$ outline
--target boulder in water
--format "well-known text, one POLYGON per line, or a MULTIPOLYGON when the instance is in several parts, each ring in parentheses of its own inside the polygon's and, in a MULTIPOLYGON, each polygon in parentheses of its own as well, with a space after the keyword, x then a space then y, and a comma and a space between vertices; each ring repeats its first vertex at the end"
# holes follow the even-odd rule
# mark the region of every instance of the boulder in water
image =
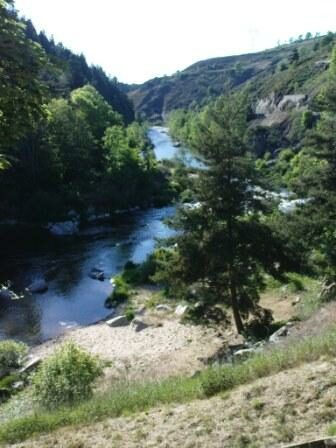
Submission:
POLYGON ((20 298, 19 296, 7 287, 3 286, 1 286, 0 289, 0 300, 16 300, 20 298))
POLYGON ((98 268, 92 268, 89 275, 90 277, 91 278, 95 280, 104 281, 105 277, 104 271, 98 268))
POLYGON ((77 221, 70 220, 68 221, 61 222, 55 223, 49 223, 48 225, 48 229, 53 235, 60 236, 69 236, 77 234, 79 230, 79 222, 77 221))
POLYGON ((46 281, 43 279, 36 279, 38 280, 34 280, 30 286, 29 285, 28 290, 32 293, 36 293, 41 294, 45 293, 48 289, 48 285, 46 281))

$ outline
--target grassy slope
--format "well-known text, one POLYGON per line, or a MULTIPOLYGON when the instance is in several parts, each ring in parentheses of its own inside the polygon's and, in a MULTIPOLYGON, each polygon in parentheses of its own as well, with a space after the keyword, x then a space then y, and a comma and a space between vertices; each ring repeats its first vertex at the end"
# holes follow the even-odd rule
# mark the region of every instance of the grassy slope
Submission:
MULTIPOLYGON (((262 399, 265 380, 271 394, 268 399, 274 408, 278 399, 277 394, 272 392, 272 383, 278 379, 261 380, 283 372, 278 388, 280 393, 287 397, 286 387, 287 375, 295 381, 296 401, 303 407, 311 401, 311 395, 327 400, 321 409, 317 406, 314 415, 325 412, 325 421, 329 423, 335 418, 332 401, 336 385, 334 359, 336 355, 336 330, 332 329, 322 335, 300 341, 289 347, 278 348, 258 354, 243 364, 208 369, 195 378, 178 378, 165 380, 161 382, 140 384, 121 384, 102 396, 97 396, 92 400, 72 409, 64 409, 53 413, 37 412, 33 415, 11 421, 0 428, 0 442, 7 443, 23 440, 41 433, 48 433, 58 428, 68 426, 89 425, 96 421, 133 414, 172 403, 186 403, 216 395, 232 393, 233 403, 237 387, 245 384, 257 382, 254 386, 261 390, 253 396, 254 401, 249 398, 241 403, 246 409, 246 417, 242 414, 234 417, 241 420, 240 425, 250 418, 248 409, 252 406, 255 411, 264 412, 265 405, 262 399), (321 359, 322 356, 328 364, 323 373, 316 375, 317 386, 321 388, 312 390, 308 384, 304 384, 300 378, 300 368, 294 374, 290 371, 286 373, 286 369, 294 369, 302 365, 302 372, 311 371, 309 364, 321 359), (307 400, 303 401, 300 393, 308 396, 307 400), (333 394, 324 394, 332 387, 333 394)), ((301 425, 305 425, 296 411, 292 415, 294 420, 301 425)), ((299 436, 292 427, 290 438, 286 434, 282 437, 289 440, 299 436)), ((252 417, 251 424, 258 428, 259 422, 252 417)), ((218 418, 225 420, 225 413, 223 408, 218 418)), ((141 425, 134 425, 134 431, 141 431, 141 425)), ((280 406, 280 422, 285 411, 280 406)), ((208 407, 203 402, 195 407, 208 407)), ((317 426, 311 429, 317 430, 317 426)))
POLYGON ((206 400, 197 400, 187 403, 175 405, 161 405, 149 411, 113 419, 109 419, 78 428, 70 427, 61 429, 53 433, 16 445, 22 448, 38 448, 56 446, 79 448, 88 448, 94 446, 98 448, 111 447, 115 448, 156 447, 164 448, 171 447, 195 448, 200 447, 223 448, 263 448, 267 446, 278 447, 288 443, 314 439, 318 436, 324 436, 329 432, 330 422, 335 419, 334 402, 336 387, 335 379, 336 369, 335 362, 328 362, 323 360, 279 373, 264 379, 257 380, 251 384, 240 386, 230 393, 226 392, 206 400))
POLYGON ((284 94, 293 93, 306 93, 313 96, 322 82, 325 74, 323 70, 316 68, 315 61, 330 59, 330 47, 322 47, 317 50, 312 49, 317 40, 312 40, 283 46, 258 53, 212 59, 199 62, 171 76, 153 79, 141 85, 128 86, 128 94, 134 104, 137 113, 149 119, 160 118, 173 109, 182 108, 187 108, 193 103, 201 105, 210 97, 214 97, 241 87, 249 83, 257 96, 261 98, 273 92, 284 94), (301 54, 299 63, 282 71, 279 68, 282 63, 288 64, 288 59, 296 47, 301 54))

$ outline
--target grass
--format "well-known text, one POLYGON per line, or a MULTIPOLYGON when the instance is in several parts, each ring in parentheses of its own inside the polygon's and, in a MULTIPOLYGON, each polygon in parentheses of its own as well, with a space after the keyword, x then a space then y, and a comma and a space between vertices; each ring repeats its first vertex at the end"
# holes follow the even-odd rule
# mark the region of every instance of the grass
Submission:
POLYGON ((53 412, 38 411, 33 415, 14 420, 3 425, 0 429, 0 443, 12 443, 24 440, 37 434, 50 432, 60 427, 81 424, 90 424, 101 420, 108 417, 118 417, 122 415, 127 415, 146 410, 160 404, 165 404, 175 402, 185 402, 202 397, 200 382, 194 379, 182 378, 174 378, 157 383, 137 384, 121 384, 111 390, 108 394, 98 395, 88 401, 74 407, 63 408, 53 412))
POLYGON ((293 273, 287 273, 286 283, 281 283, 270 276, 265 275, 266 292, 272 293, 279 298, 288 296, 294 300, 298 297, 301 297, 300 303, 295 307, 296 318, 299 320, 306 320, 316 312, 322 305, 321 299, 319 297, 319 293, 321 286, 319 281, 310 277, 293 273))
POLYGON ((233 365, 222 366, 205 371, 202 381, 202 388, 206 396, 211 396, 223 391, 231 389, 239 385, 249 383, 257 379, 271 375, 287 369, 296 367, 304 363, 313 362, 322 356, 331 357, 336 357, 336 330, 333 329, 321 336, 307 339, 290 347, 278 348, 257 354, 244 363, 233 365))
POLYGON ((299 365, 317 360, 322 356, 327 357, 336 357, 336 328, 321 336, 305 340, 288 348, 278 348, 255 355, 244 363, 214 367, 206 369, 198 376, 191 378, 183 377, 164 380, 160 382, 136 383, 127 383, 115 385, 109 392, 102 395, 97 395, 90 400, 74 407, 60 409, 52 412, 48 412, 36 410, 34 415, 18 418, 3 424, 0 430, 0 443, 12 443, 21 441, 38 434, 50 432, 60 427, 84 424, 91 424, 109 417, 111 418, 128 415, 147 410, 156 406, 172 403, 183 403, 197 399, 201 399, 230 390, 236 387, 299 365))

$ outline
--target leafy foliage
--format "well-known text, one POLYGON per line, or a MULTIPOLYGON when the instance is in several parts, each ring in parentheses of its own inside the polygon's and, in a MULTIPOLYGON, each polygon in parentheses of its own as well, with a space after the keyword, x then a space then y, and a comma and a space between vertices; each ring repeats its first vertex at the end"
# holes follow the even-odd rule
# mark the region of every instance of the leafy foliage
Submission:
POLYGON ((1 55, 0 64, 1 81, 0 84, 0 150, 6 149, 24 135, 26 131, 30 128, 33 122, 39 117, 42 112, 42 106, 44 95, 44 89, 39 77, 42 68, 46 61, 44 53, 39 45, 26 38, 23 25, 17 20, 15 14, 12 9, 12 2, 7 0, 0 0, 0 51, 1 55))
POLYGON ((101 362, 73 344, 74 343, 67 343, 62 346, 54 355, 44 361, 38 371, 33 378, 33 382, 36 398, 40 404, 46 408, 55 408, 60 406, 74 404, 89 398, 92 394, 92 384, 98 377, 102 375, 102 366, 101 362))
POLYGON ((156 164, 145 126, 132 122, 134 118, 132 106, 126 95, 120 91, 116 79, 110 79, 100 67, 89 67, 83 55, 75 55, 60 44, 56 44, 42 32, 38 34, 31 22, 18 18, 12 1, 0 0, 0 49, 1 53, 0 70, 1 76, 0 97, 0 217, 47 222, 51 220, 66 220, 69 210, 74 210, 85 217, 87 208, 107 212, 138 205, 165 203, 175 194, 169 185, 169 173, 163 172, 156 164))
POLYGON ((24 356, 27 354, 28 349, 26 345, 22 343, 17 342, 10 340, 6 340, 4 341, 0 341, 0 371, 4 371, 6 373, 13 369, 20 367, 24 356))
POLYGON ((131 291, 129 285, 121 275, 120 275, 113 277, 113 285, 114 283, 113 291, 110 296, 109 296, 105 302, 105 307, 109 308, 117 306, 121 303, 129 299, 131 291))

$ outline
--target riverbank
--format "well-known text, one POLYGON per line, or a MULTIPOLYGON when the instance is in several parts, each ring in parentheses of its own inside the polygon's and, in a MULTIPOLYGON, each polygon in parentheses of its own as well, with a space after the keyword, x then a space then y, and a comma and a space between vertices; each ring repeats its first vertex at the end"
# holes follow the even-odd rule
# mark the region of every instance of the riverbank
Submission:
POLYGON ((182 323, 180 318, 175 312, 175 303, 169 305, 165 304, 161 307, 146 308, 146 303, 151 302, 156 292, 149 288, 142 288, 138 290, 137 301, 140 307, 140 314, 135 317, 145 323, 146 327, 138 332, 131 324, 119 327, 110 327, 106 319, 95 324, 72 329, 55 339, 46 342, 31 349, 31 356, 43 358, 52 354, 64 342, 71 341, 93 354, 111 363, 105 370, 104 387, 108 387, 114 380, 140 380, 144 378, 159 379, 180 375, 192 375, 206 366, 207 360, 213 357, 225 344, 226 335, 218 329, 182 323))
MULTIPOLYGON (((141 446, 152 447, 180 446, 185 448, 211 446, 240 448, 245 447, 284 446, 283 444, 325 437, 328 433, 335 434, 333 403, 335 388, 335 304, 328 304, 304 324, 306 335, 292 338, 290 347, 282 344, 273 345, 273 349, 254 354, 245 363, 227 364, 217 369, 203 369, 199 375, 186 375, 165 380, 155 377, 156 364, 152 366, 152 371, 136 381, 119 381, 106 378, 93 399, 76 407, 49 413, 33 412, 28 406, 24 415, 16 413, 20 403, 16 402, 14 420, 3 424, 0 434, 0 441, 12 442, 34 437, 15 446, 20 447, 47 447, 51 446, 68 447, 112 446, 133 448, 141 446), (313 336, 306 332, 313 326, 319 332, 313 336), (326 329, 331 323, 332 329, 326 329)), ((105 353, 109 353, 110 347, 105 343, 105 353)))

